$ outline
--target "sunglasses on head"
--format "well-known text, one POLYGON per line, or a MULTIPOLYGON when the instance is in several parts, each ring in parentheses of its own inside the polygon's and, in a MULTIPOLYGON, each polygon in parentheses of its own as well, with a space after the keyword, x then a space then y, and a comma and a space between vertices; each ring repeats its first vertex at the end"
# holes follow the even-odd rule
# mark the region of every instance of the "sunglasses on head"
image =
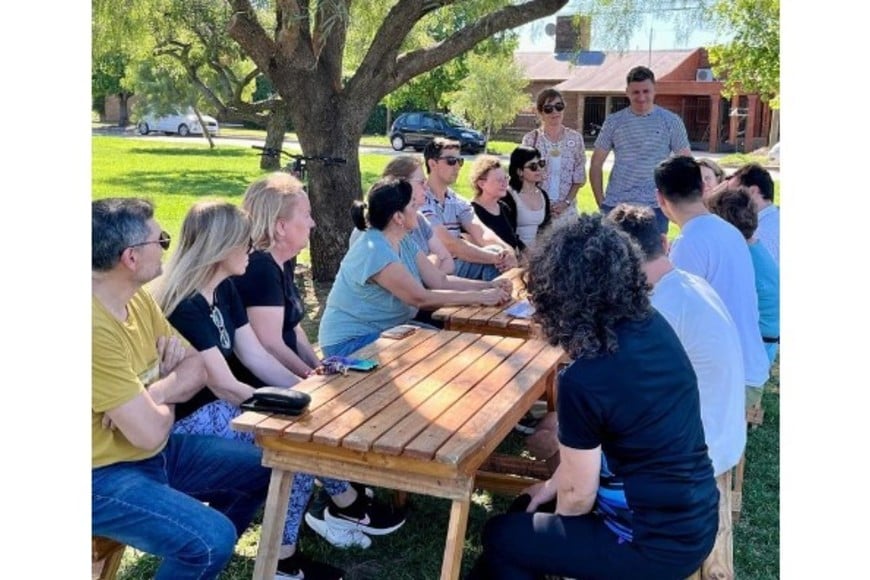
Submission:
POLYGON ((565 106, 563 102, 557 102, 559 103, 545 105, 542 107, 542 111, 547 114, 551 114, 554 110, 560 112, 564 110, 565 106))
POLYGON ((546 167, 546 160, 541 159, 539 160, 533 161, 525 165, 524 168, 532 171, 536 171, 539 169, 546 167))
POLYGON ((125 247, 124 249, 137 247, 155 243, 159 243, 163 250, 168 250, 171 242, 171 238, 170 234, 165 231, 161 231, 158 239, 156 240, 146 241, 130 245, 125 247))
POLYGON ((464 159, 460 157, 446 156, 448 157, 439 157, 438 160, 442 160, 446 162, 450 167, 458 165, 460 167, 462 167, 464 163, 464 159))

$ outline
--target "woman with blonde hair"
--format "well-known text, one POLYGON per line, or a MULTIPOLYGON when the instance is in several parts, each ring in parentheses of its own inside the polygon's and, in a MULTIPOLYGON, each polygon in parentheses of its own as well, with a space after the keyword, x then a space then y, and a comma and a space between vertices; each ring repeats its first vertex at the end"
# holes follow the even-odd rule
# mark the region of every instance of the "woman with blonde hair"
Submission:
MULTIPOLYGON (((229 423, 242 412, 238 405, 253 394, 255 388, 267 385, 291 387, 300 380, 262 346, 250 324, 244 307, 230 277, 245 273, 251 248, 251 220, 247 213, 229 202, 207 201, 195 204, 188 212, 182 225, 180 242, 157 289, 157 299, 169 321, 200 353, 206 365, 208 389, 203 389, 190 401, 176 404, 174 432, 245 440, 253 444, 253 435, 232 430, 229 423)), ((304 557, 296 548, 299 526, 313 486, 313 475, 296 473, 294 477, 293 491, 289 502, 278 569, 283 578, 314 578, 336 580, 342 578, 343 570, 304 557)))
POLYGON ((517 253, 524 250, 526 246, 516 233, 517 224, 516 215, 503 200, 507 196, 508 179, 498 157, 490 155, 480 155, 475 161, 471 168, 470 181, 475 194, 471 203, 477 217, 517 253))
POLYGON ((698 158, 696 161, 700 167, 703 185, 702 199, 706 202, 714 193, 719 185, 724 181, 725 177, 724 171, 714 160, 707 158, 698 158))
MULTIPOLYGON (((267 350, 287 368, 302 377, 308 376, 321 364, 300 323, 304 313, 302 299, 293 279, 297 255, 307 246, 311 229, 315 226, 309 201, 300 181, 290 174, 278 172, 267 175, 250 185, 244 195, 243 208, 251 215, 253 248, 246 271, 234 280, 254 332, 267 350)), ((329 498, 322 510, 311 510, 304 515, 306 523, 329 542, 337 547, 360 546, 366 548, 372 542, 366 535, 384 535, 397 530, 404 522, 404 516, 369 496, 372 491, 360 486, 351 486, 348 482, 319 478, 329 498)), ((306 500, 312 488, 310 479, 306 489, 306 500)), ((297 483, 294 479, 294 496, 297 483)))

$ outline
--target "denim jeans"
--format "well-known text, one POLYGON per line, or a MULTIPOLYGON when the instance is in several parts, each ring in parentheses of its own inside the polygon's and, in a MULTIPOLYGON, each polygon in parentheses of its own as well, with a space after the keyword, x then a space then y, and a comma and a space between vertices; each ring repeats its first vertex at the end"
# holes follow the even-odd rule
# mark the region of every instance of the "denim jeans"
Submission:
POLYGON ((374 332, 365 335, 349 339, 333 345, 322 345, 321 347, 324 355, 328 357, 331 356, 347 356, 359 349, 370 344, 379 338, 381 332, 374 332))
MULTIPOLYGON (((656 218, 656 223, 659 233, 664 234, 668 234, 669 224, 669 220, 662 210, 658 207, 650 208, 654 211, 656 218)), ((600 207, 600 211, 604 217, 616 206, 610 206, 602 204, 600 207)))
MULTIPOLYGON (((498 277, 501 273, 494 265, 490 264, 472 263, 454 257, 454 263, 455 267, 453 275, 462 278, 478 280, 490 281, 498 277)), ((492 245, 484 247, 483 249, 491 252, 497 254, 503 249, 499 246, 492 245)))
POLYGON ((271 471, 261 466, 261 451, 250 444, 208 436, 173 434, 160 454, 146 460, 118 463, 92 470, 92 533, 113 539, 161 558, 162 562, 155 577, 159 580, 215 579, 231 558, 237 540, 265 500, 271 471))
MULTIPOLYGON (((174 433, 201 435, 215 435, 223 438, 243 441, 254 447, 254 433, 237 431, 231 428, 231 421, 242 412, 240 408, 221 399, 205 405, 190 415, 177 422, 172 429, 174 433)), ((282 536, 282 545, 294 545, 297 541, 302 519, 311 496, 314 485, 314 476, 306 473, 294 472, 291 492, 288 503, 287 515, 282 536)), ((345 492, 350 486, 348 482, 326 478, 319 478, 329 496, 334 496, 345 492)))

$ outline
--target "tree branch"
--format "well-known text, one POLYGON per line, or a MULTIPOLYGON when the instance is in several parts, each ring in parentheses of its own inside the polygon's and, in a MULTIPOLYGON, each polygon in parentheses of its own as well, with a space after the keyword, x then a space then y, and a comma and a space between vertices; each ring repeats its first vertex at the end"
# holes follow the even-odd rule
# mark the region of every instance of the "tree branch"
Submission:
POLYGON ((566 5, 569 0, 532 0, 521 4, 508 6, 486 16, 474 23, 456 32, 443 41, 428 48, 413 51, 398 57, 393 73, 380 88, 384 96, 417 75, 436 67, 469 50, 483 40, 495 34, 524 24, 554 13, 566 5))
POLYGON ((347 86, 348 93, 353 94, 358 91, 369 92, 392 75, 401 46, 417 22, 426 15, 442 7, 453 4, 458 0, 401 0, 392 7, 375 35, 372 43, 359 67, 347 86))

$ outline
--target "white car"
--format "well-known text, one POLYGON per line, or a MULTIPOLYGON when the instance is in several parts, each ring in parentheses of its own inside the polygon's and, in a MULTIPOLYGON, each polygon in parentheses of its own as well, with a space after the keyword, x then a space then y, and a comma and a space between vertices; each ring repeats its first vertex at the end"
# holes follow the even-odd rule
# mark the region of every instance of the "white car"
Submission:
MULTIPOLYGON (((192 109, 190 109, 184 114, 178 113, 171 115, 159 117, 152 115, 147 115, 140 120, 137 126, 138 134, 145 135, 153 131, 168 133, 175 133, 181 136, 186 136, 192 134, 203 134, 202 128, 197 118, 192 109)), ((208 115, 201 114, 203 120, 210 134, 215 135, 219 135, 219 126, 217 120, 208 115)))

